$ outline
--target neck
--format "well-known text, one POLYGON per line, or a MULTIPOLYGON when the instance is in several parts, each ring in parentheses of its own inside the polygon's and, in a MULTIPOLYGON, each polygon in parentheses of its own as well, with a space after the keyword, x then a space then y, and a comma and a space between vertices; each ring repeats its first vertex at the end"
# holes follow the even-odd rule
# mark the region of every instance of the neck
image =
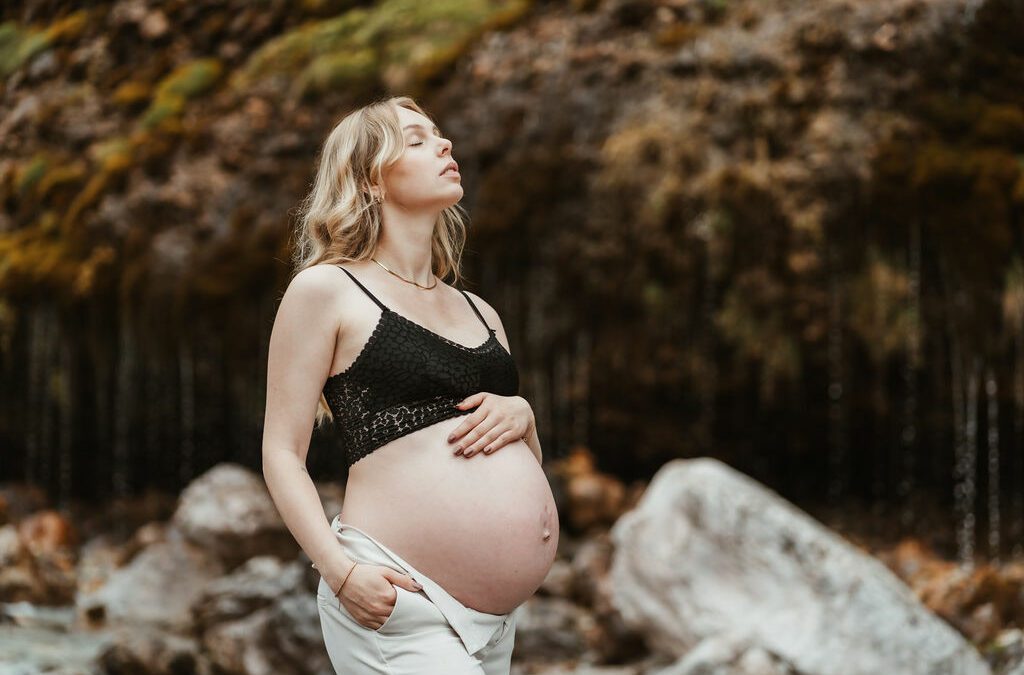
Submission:
POLYGON ((394 219, 384 219, 388 224, 384 227, 373 257, 391 271, 407 280, 429 286, 433 280, 431 260, 432 249, 431 242, 437 214, 432 213, 414 218, 415 222, 409 222, 408 213, 400 226, 394 225, 394 219), (389 236, 393 231, 399 232, 401 237, 389 236))

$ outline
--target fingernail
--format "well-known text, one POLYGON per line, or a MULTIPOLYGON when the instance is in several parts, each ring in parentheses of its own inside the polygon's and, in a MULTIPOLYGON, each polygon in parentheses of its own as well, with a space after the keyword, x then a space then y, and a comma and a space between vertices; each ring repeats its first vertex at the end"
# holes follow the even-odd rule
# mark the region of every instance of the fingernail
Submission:
POLYGON ((460 448, 454 452, 454 455, 458 455, 462 454, 462 449, 460 448))
POLYGON ((417 583, 415 583, 414 586, 417 591, 420 590, 422 590, 423 586, 421 584, 417 583))
POLYGON ((454 434, 450 434, 447 438, 448 443, 452 442, 454 438, 454 434))

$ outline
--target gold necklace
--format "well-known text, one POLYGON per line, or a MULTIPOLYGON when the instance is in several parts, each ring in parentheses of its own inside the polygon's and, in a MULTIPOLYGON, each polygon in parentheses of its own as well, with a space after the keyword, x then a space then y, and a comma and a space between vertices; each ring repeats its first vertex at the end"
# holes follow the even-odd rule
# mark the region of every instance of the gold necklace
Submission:
POLYGON ((406 282, 414 285, 422 289, 427 290, 433 289, 437 284, 437 280, 435 275, 434 279, 434 285, 427 287, 421 285, 414 281, 411 281, 406 279, 394 272, 389 269, 381 263, 375 259, 376 258, 371 257, 371 261, 372 260, 391 274, 406 282))

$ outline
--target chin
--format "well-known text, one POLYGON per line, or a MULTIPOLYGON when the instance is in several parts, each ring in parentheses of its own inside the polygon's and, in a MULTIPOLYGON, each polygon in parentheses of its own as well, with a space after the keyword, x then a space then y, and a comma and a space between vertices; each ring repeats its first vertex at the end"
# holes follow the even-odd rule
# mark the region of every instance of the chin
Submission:
POLYGON ((450 200, 445 204, 444 208, 447 208, 453 206, 461 201, 464 194, 460 189, 458 196, 450 200))

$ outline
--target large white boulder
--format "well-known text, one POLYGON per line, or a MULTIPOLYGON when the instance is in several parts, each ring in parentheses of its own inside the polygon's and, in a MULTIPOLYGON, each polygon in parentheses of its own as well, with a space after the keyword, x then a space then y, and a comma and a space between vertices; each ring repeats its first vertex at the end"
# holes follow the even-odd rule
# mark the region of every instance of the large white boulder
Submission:
POLYGON ((911 590, 880 562, 861 551, 770 490, 718 460, 703 458, 668 462, 655 476, 636 507, 619 518, 610 533, 615 549, 610 573, 612 601, 627 623, 644 632, 653 648, 682 657, 708 639, 715 644, 745 645, 784 661, 800 672, 827 675, 930 674, 987 675, 991 670, 970 643, 920 603, 911 590))

